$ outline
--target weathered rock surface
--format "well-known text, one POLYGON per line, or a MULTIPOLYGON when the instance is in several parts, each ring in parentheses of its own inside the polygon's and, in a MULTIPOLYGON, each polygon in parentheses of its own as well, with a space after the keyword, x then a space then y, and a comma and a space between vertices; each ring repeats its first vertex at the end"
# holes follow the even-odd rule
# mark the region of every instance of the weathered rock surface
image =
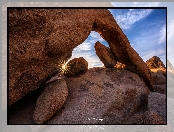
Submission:
POLYGON ((122 63, 127 65, 129 70, 138 74, 143 78, 146 84, 150 84, 150 73, 148 68, 136 51, 132 48, 126 36, 116 22, 109 10, 105 9, 48 9, 10 9, 9 12, 9 74, 9 105, 14 103, 40 85, 43 80, 53 71, 58 67, 56 65, 60 63, 59 61, 65 60, 66 62, 71 56, 72 50, 77 46, 86 40, 92 30, 96 31, 108 42, 115 59, 122 63))
MULTIPOLYGON (((120 70, 113 68, 91 68, 86 73, 75 77, 65 78, 68 89, 68 96, 66 101, 62 107, 54 114, 55 115, 43 124, 166 124, 166 95, 155 92, 150 93, 147 87, 140 77, 136 74, 126 70, 120 70)), ((10 108, 10 114, 9 118, 10 124, 34 124, 32 117, 33 111, 35 107, 35 101, 30 101, 34 99, 29 99, 28 105, 24 102, 23 106, 20 104, 14 108, 10 108), (29 113, 26 117, 26 112, 29 113)), ((56 86, 60 87, 60 82, 56 86)))
POLYGON ((82 76, 76 77, 66 78, 67 85, 69 90, 69 95, 63 109, 55 114, 52 119, 48 121, 48 124, 119 124, 124 123, 126 119, 136 111, 138 111, 144 107, 145 107, 146 101, 149 91, 145 84, 138 75, 128 71, 124 70, 119 70, 112 68, 92 68, 94 69, 89 69, 86 73, 81 75, 82 76))
POLYGON ((51 118, 62 106, 65 102, 67 98, 68 94, 68 90, 67 88, 66 81, 63 79, 60 79, 53 81, 47 85, 42 93, 38 98, 36 104, 35 111, 34 109, 33 119, 36 124, 42 124, 51 118))
POLYGON ((164 68, 165 68, 165 66, 162 61, 161 61, 159 57, 155 56, 153 56, 153 57, 146 61, 146 63, 150 70, 151 69, 164 68))
POLYGON ((155 125, 162 124, 166 124, 162 118, 161 119, 161 115, 160 117, 156 112, 152 111, 146 111, 145 113, 141 114, 137 114, 133 115, 131 122, 131 124, 157 124, 155 125))
POLYGON ((165 94, 161 94, 156 92, 153 92, 149 94, 148 97, 148 109, 149 111, 153 111, 157 113, 162 118, 165 123, 166 121, 166 115, 167 117, 166 110, 167 108, 166 107, 167 99, 166 101, 166 96, 165 94))
POLYGON ((155 125, 160 124, 166 124, 163 120, 156 112, 152 111, 146 111, 143 116, 144 122, 144 124, 157 124, 155 125))
POLYGON ((75 58, 71 60, 68 62, 66 67, 67 67, 64 72, 64 74, 66 77, 70 77, 86 72, 88 69, 88 62, 82 57, 78 57, 80 58, 75 58))
POLYGON ((151 71, 151 83, 153 87, 154 91, 155 91, 162 94, 166 94, 167 90, 166 74, 164 71, 162 72, 158 72, 163 70, 161 70, 156 69, 156 70, 151 71))
POLYGON ((95 43, 95 47, 94 45, 96 53, 99 58, 103 63, 106 68, 114 68, 114 66, 115 66, 117 62, 114 57, 114 56, 111 51, 110 48, 109 48, 102 44, 98 41, 95 43))

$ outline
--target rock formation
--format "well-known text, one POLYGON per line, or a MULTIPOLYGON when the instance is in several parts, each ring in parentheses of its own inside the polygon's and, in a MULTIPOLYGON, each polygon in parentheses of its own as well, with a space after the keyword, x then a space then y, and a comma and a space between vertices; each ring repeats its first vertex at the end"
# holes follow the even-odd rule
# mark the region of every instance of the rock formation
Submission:
POLYGON ((151 72, 151 84, 153 88, 153 90, 157 92, 162 94, 166 94, 167 88, 166 83, 167 85, 166 78, 166 69, 163 63, 160 59, 159 57, 155 56, 153 56, 153 57, 146 61, 146 63, 149 68, 151 72))
POLYGON ((165 66, 162 61, 161 61, 159 57, 155 56, 153 56, 153 57, 146 61, 146 63, 150 70, 151 69, 164 68, 165 68, 165 66))
POLYGON ((78 57, 80 58, 75 58, 69 61, 65 67, 64 74, 66 77, 69 77, 77 75, 81 73, 83 73, 87 71, 88 69, 88 62, 82 57, 78 57))
MULTIPOLYGON (((50 119, 43 124, 166 124, 166 95, 155 92, 149 92, 148 88, 140 77, 136 74, 126 70, 121 70, 113 68, 90 68, 87 72, 78 76, 61 79, 66 81, 67 86, 68 90, 68 95, 66 100, 62 107, 51 117, 43 116, 40 120, 46 119, 50 119)), ((37 100, 35 101, 30 101, 28 104, 24 103, 25 107, 19 104, 15 107, 17 108, 10 109, 10 116, 9 120, 10 124, 35 124, 32 119, 33 109, 35 108, 35 104, 37 100), (29 113, 26 117, 26 112, 29 113)), ((54 81, 49 83, 51 87, 47 92, 52 91, 51 89, 57 87, 56 89, 59 91, 58 87, 60 88, 64 81, 62 83, 54 81)), ((44 108, 42 107, 39 108, 37 113, 41 113, 45 110, 46 112, 50 108, 47 101, 42 101, 47 103, 44 108)), ((43 97, 42 99, 50 98, 54 99, 52 95, 48 97, 43 97)), ((55 95, 57 93, 53 92, 55 95)), ((53 96, 58 99, 57 97, 53 96)))
POLYGON ((115 66, 117 62, 114 58, 114 56, 111 51, 110 48, 109 48, 102 44, 98 41, 95 43, 95 47, 94 45, 96 53, 99 58, 103 63, 106 68, 114 68, 114 66, 115 66))
POLYGON ((86 40, 92 30, 98 32, 108 43, 113 54, 115 59, 122 63, 126 65, 129 70, 138 74, 142 77, 151 91, 150 82, 150 72, 147 66, 142 59, 138 54, 131 46, 126 36, 118 25, 113 17, 110 12, 106 9, 10 9, 9 12, 9 76, 9 106, 27 94, 38 87, 42 82, 45 79, 49 76, 51 72, 55 72, 57 69, 57 64, 64 60, 67 61, 71 57, 72 51, 74 48, 86 40))
POLYGON ((36 105, 33 116, 34 122, 37 124, 42 124, 46 121, 50 119, 62 106, 65 102, 67 98, 68 94, 68 90, 67 88, 66 81, 63 79, 59 79, 47 85, 42 93, 37 100, 36 105))
POLYGON ((162 94, 166 94, 167 91, 167 87, 166 76, 165 77, 163 72, 158 72, 159 71, 161 70, 158 70, 157 72, 153 72, 152 70, 151 75, 151 83, 153 87, 154 91, 155 91, 162 94))
POLYGON ((74 77, 66 78, 67 85, 69 90, 69 94, 66 103, 64 104, 64 108, 55 115, 54 115, 52 119, 47 122, 50 124, 121 124, 125 122, 125 121, 130 115, 144 107, 148 98, 149 91, 144 82, 140 78, 137 74, 132 73, 126 70, 119 70, 112 68, 93 68, 88 70, 85 74, 83 74, 79 77, 74 77))

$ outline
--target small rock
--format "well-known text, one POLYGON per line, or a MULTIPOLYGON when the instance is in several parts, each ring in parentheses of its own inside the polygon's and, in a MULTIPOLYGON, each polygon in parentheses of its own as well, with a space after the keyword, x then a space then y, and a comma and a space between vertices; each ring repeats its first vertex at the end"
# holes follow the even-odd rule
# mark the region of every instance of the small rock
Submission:
POLYGON ((126 65, 119 62, 118 61, 114 67, 117 69, 125 69, 126 66, 124 66, 126 65))
POLYGON ((64 71, 64 75, 67 77, 75 76, 76 75, 87 71, 88 69, 88 62, 82 57, 78 57, 80 58, 75 58, 71 60, 68 62, 64 71))
POLYGON ((68 95, 68 91, 66 83, 67 82, 63 79, 59 80, 58 80, 51 83, 46 86, 43 92, 39 97, 37 100, 36 105, 33 116, 33 119, 36 124, 42 124, 51 118, 62 106, 65 102, 68 95))
POLYGON ((115 61, 114 56, 111 51, 110 48, 107 47, 102 44, 98 41, 96 42, 94 48, 95 46, 96 53, 99 58, 103 63, 106 68, 113 68, 116 64, 116 59, 115 61))

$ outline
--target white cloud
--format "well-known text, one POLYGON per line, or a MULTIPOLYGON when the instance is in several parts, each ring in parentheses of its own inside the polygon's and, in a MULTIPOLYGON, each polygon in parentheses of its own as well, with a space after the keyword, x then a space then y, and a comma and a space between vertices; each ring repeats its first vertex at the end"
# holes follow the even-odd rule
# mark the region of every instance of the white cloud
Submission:
POLYGON ((74 58, 76 58, 83 57, 88 63, 88 68, 97 67, 102 67, 103 65, 103 64, 98 57, 98 56, 91 51, 90 52, 84 53, 83 52, 79 53, 77 52, 76 54, 76 52, 72 54, 72 58, 71 56, 70 60, 74 58))
POLYGON ((153 10, 151 9, 136 9, 132 10, 129 10, 129 11, 119 15, 115 14, 113 14, 114 17, 119 25, 122 29, 129 29, 133 24, 149 15, 153 10))
POLYGON ((91 30, 90 36, 93 38, 91 39, 90 40, 91 43, 96 43, 97 41, 104 42, 105 40, 100 36, 98 32, 92 31, 91 30))
POLYGON ((160 43, 166 42, 166 25, 164 25, 159 32, 159 37, 158 44, 162 44, 160 43))
POLYGON ((91 43, 87 42, 85 42, 81 44, 74 49, 75 52, 85 50, 83 51, 87 51, 91 50, 91 43))
POLYGON ((89 39, 87 39, 81 44, 75 48, 74 49, 72 53, 72 57, 68 60, 74 59, 72 58, 76 58, 83 57, 88 63, 88 68, 97 67, 102 67, 103 65, 103 64, 95 53, 94 46, 94 44, 98 41, 102 42, 101 43, 105 41, 97 32, 93 31, 92 30, 88 38, 89 39))

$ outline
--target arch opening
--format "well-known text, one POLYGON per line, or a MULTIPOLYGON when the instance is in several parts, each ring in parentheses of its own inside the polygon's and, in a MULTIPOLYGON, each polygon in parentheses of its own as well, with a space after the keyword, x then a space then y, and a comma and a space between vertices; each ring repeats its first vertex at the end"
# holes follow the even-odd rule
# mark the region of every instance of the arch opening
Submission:
POLYGON ((88 62, 88 70, 89 68, 98 67, 103 67, 104 65, 99 58, 96 53, 94 46, 97 41, 99 41, 107 47, 109 47, 108 43, 102 38, 98 32, 93 31, 92 30, 90 34, 84 42, 73 49, 71 58, 66 62, 66 63, 73 59, 73 58, 77 58, 82 57, 88 62))

